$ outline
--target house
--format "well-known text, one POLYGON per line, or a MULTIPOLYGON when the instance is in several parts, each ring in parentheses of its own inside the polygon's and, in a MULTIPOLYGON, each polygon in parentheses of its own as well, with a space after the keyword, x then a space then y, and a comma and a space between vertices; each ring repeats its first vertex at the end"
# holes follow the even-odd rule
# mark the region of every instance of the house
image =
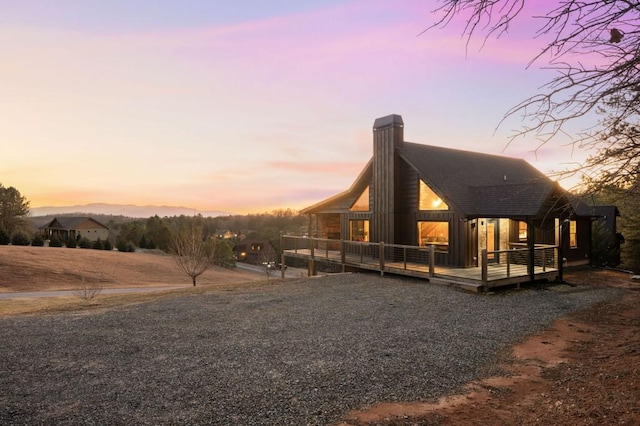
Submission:
POLYGON ((569 264, 589 263, 592 217, 577 214, 567 192, 525 160, 456 149, 412 143, 404 140, 402 117, 394 114, 374 120, 373 129, 373 155, 350 188, 301 211, 316 220, 312 237, 330 239, 435 248, 435 264, 455 268, 472 268, 480 266, 484 249, 487 263, 500 263, 503 250, 530 249, 521 261, 526 262, 529 255, 533 265, 534 248, 551 246, 557 249, 545 262, 558 262, 558 257, 569 264))
POLYGON ((265 262, 273 261, 277 260, 277 252, 270 240, 253 240, 245 239, 234 246, 233 249, 234 255, 236 260, 256 264, 261 264, 265 262))
POLYGON ((619 265, 621 261, 620 250, 621 252, 621 244, 625 243, 624 237, 621 233, 617 232, 617 218, 620 217, 620 212, 616 206, 606 205, 608 206, 596 206, 590 207, 592 217, 594 217, 594 231, 598 240, 597 242, 593 242, 596 246, 591 249, 597 253, 593 253, 594 258, 592 264, 600 266, 604 265, 613 266, 619 265))
POLYGON ((63 241, 69 238, 73 238, 77 240, 85 238, 91 241, 101 240, 106 241, 109 235, 109 228, 105 225, 90 217, 57 217, 39 228, 45 239, 50 239, 55 237, 63 241))

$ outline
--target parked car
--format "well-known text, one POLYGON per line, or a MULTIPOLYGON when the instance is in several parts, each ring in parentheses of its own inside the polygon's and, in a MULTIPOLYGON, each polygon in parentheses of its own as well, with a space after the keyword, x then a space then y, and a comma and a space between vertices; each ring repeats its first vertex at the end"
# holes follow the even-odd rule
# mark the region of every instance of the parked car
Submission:
MULTIPOLYGON (((280 270, 282 267, 282 265, 283 264, 272 261, 268 262, 263 262, 263 266, 270 270, 280 270)), ((287 269, 287 265, 285 263, 284 267, 285 271, 287 269)))

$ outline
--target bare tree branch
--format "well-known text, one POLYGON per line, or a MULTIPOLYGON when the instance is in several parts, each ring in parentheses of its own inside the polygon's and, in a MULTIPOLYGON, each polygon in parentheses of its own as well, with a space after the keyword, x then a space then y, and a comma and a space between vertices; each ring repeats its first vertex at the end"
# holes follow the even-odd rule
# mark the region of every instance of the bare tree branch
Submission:
MULTIPOLYGON (((529 62, 528 67, 544 61, 543 68, 555 71, 557 75, 541 88, 541 92, 524 100, 507 111, 498 126, 503 125, 507 119, 520 117, 523 121, 522 127, 513 133, 507 145, 522 137, 532 137, 538 140, 536 150, 561 134, 568 134, 564 129, 569 122, 589 116, 595 112, 605 117, 573 139, 577 147, 592 149, 596 152, 591 159, 580 167, 589 178, 591 187, 599 178, 601 183, 615 175, 624 180, 638 174, 638 163, 630 157, 638 153, 633 142, 638 137, 628 130, 636 127, 639 120, 640 88, 640 2, 627 0, 593 0, 589 1, 563 0, 543 15, 530 17, 542 23, 534 36, 541 40, 542 48, 529 62)), ((512 21, 524 11, 525 0, 442 0, 434 12, 438 17, 435 24, 426 29, 449 26, 454 19, 460 17, 466 21, 463 34, 467 39, 467 49, 471 37, 479 33, 484 35, 483 45, 491 37, 499 37, 507 34, 512 21)), ((570 173, 579 172, 573 168, 570 173)))

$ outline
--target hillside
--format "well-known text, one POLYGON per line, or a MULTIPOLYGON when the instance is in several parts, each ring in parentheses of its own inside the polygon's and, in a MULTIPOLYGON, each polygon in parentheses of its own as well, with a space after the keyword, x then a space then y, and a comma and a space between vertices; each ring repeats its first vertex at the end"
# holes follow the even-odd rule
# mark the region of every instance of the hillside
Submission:
MULTIPOLYGON (((133 287, 190 284, 190 279, 179 272, 172 257, 166 254, 128 253, 75 248, 75 249, 46 247, 0 246, 0 292, 29 291, 75 289, 84 282, 97 282, 103 287, 133 287)), ((259 280, 259 276, 245 272, 220 268, 212 268, 198 278, 198 285, 233 284, 259 280)))

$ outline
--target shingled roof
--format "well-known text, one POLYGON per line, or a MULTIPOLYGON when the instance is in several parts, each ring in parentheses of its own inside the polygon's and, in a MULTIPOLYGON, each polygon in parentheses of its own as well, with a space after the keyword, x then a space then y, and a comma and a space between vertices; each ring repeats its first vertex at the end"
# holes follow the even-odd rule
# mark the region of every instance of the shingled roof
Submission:
POLYGON ((400 155, 436 193, 448 203, 453 203, 469 217, 478 216, 512 217, 516 216, 531 217, 545 214, 541 209, 548 207, 547 202, 555 191, 561 191, 558 185, 524 160, 513 158, 435 146, 431 146, 405 142, 398 150, 400 155))
POLYGON ((71 230, 76 229, 79 225, 89 221, 96 223, 100 227, 108 229, 108 227, 99 222, 94 219, 85 216, 81 217, 71 216, 63 216, 61 217, 56 217, 46 224, 39 227, 39 229, 52 229, 71 230))
MULTIPOLYGON (((397 149, 401 159, 414 169, 421 179, 447 203, 457 207, 466 217, 544 217, 565 192, 561 187, 523 159, 519 159, 456 149, 405 142, 397 149)), ((303 210, 302 213, 314 213, 321 210, 326 213, 343 211, 349 208, 365 187, 370 183, 372 162, 370 161, 349 189, 303 210)))

